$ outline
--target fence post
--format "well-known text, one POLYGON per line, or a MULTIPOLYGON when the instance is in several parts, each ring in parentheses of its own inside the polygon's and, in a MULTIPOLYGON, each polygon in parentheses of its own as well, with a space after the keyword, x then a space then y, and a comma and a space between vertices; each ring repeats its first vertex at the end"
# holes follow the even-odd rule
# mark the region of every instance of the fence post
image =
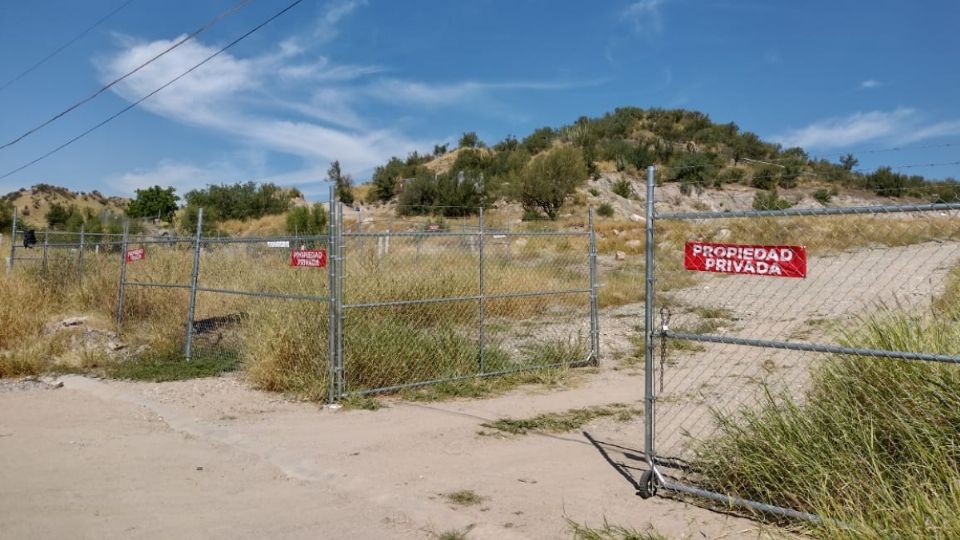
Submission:
POLYGON ((123 233, 120 254, 120 276, 118 288, 117 319, 117 328, 118 334, 121 330, 124 316, 125 287, 127 262, 126 257, 128 245, 128 240, 129 220, 124 220, 123 233))
POLYGON ((42 271, 44 275, 47 273, 48 267, 48 257, 49 235, 49 229, 45 229, 44 234, 44 240, 42 258, 42 271))
POLYGON ((594 229, 593 208, 588 209, 588 238, 589 246, 588 251, 590 302, 590 325, 591 353, 593 365, 598 366, 600 361, 599 328, 598 301, 598 291, 599 283, 597 271, 597 249, 594 229))
POLYGON ((338 320, 337 327, 338 331, 337 340, 337 371, 336 375, 337 391, 337 396, 342 396, 346 393, 345 386, 345 367, 343 346, 344 330, 344 280, 346 269, 344 254, 343 227, 343 204, 338 200, 336 201, 337 213, 337 233, 338 239, 336 245, 338 255, 337 272, 337 302, 338 320))
POLYGON ((79 241, 78 266, 78 284, 82 286, 83 276, 84 252, 85 246, 85 226, 81 225, 79 241))
POLYGON ((187 320, 186 335, 184 355, 186 361, 190 361, 192 356, 192 343, 197 287, 200 260, 201 240, 201 236, 203 217, 203 208, 198 209, 197 222, 194 245, 194 255, 187 320))
POLYGON ((484 359, 485 331, 484 332, 485 310, 485 290, 484 231, 484 209, 480 206, 479 213, 479 295, 480 299, 479 304, 479 348, 478 367, 480 375, 485 372, 484 359))
POLYGON ((16 245, 16 234, 18 218, 18 213, 15 206, 13 213, 10 243, 10 254, 7 263, 7 271, 8 273, 12 271, 14 265, 16 245))
POLYGON ((655 454, 655 433, 654 429, 655 421, 654 368, 654 256, 655 243, 654 236, 654 222, 655 214, 654 205, 655 171, 654 165, 647 167, 645 259, 645 282, 644 333, 644 395, 645 403, 644 412, 645 434, 644 450, 648 461, 652 469, 654 464, 655 454))
POLYGON ((337 399, 335 378, 336 380, 337 362, 336 358, 337 350, 337 338, 339 334, 338 325, 336 292, 337 268, 336 252, 335 247, 337 238, 335 232, 336 226, 335 205, 336 191, 334 185, 331 185, 329 191, 329 200, 328 243, 327 247, 328 253, 328 353, 328 371, 329 375, 328 390, 328 404, 333 404, 337 399))

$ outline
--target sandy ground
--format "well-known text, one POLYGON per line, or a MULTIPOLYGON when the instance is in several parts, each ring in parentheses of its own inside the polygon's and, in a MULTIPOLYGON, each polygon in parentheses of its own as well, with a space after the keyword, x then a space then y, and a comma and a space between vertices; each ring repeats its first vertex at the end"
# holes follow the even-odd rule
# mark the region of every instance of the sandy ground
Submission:
MULTIPOLYGON (((570 538, 567 519, 594 525, 608 522, 643 529, 650 525, 674 538, 753 538, 767 534, 755 523, 660 498, 640 500, 631 484, 583 434, 507 436, 483 433, 482 422, 504 416, 523 416, 593 404, 637 400, 642 378, 612 369, 593 374, 578 387, 551 393, 529 388, 493 399, 422 404, 395 401, 379 411, 325 410, 313 404, 292 402, 248 388, 235 376, 162 384, 105 381, 76 376, 61 377, 62 389, 41 384, 7 385, 0 397, 0 530, 4 538, 430 538, 449 530, 469 531, 467 538, 570 538), (478 506, 456 507, 440 494, 471 489, 485 499, 478 506)), ((600 420, 585 428, 625 474, 639 476, 642 421, 626 424, 600 420)))

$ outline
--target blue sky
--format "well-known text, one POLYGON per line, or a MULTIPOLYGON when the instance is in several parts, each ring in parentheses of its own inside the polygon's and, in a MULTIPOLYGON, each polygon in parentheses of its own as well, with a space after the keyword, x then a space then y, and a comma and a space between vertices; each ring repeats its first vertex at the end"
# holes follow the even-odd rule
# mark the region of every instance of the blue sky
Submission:
MULTIPOLYGON (((0 193, 41 182, 122 195, 153 184, 174 185, 180 193, 205 184, 255 179, 296 186, 317 199, 327 192, 323 180, 329 161, 337 159, 361 181, 390 156, 432 150, 434 143, 455 142, 461 131, 474 130, 490 144, 508 135, 522 136, 543 125, 555 126, 624 106, 696 109, 788 146, 800 145, 814 155, 833 158, 852 151, 867 171, 884 164, 933 177, 960 177, 960 165, 916 166, 960 161, 960 42, 956 38, 960 5, 950 1, 772 2, 768 0, 498 1, 306 0, 284 16, 116 120, 39 163, 0 181, 0 193)), ((237 0, 134 0, 102 24, 27 75, 0 90, 0 144, 6 143, 141 63, 235 4, 237 0)), ((0 152, 0 176, 54 148, 161 85, 280 10, 291 0, 256 0, 74 112, 0 152)), ((122 4, 125 0, 37 0, 33 2, 0 1, 0 86, 122 4)))

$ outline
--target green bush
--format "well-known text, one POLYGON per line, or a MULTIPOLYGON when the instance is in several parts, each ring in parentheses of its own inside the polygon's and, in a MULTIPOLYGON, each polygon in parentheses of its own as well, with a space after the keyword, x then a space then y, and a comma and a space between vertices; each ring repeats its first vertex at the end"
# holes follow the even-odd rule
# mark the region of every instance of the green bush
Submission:
POLYGON ((311 207, 303 206, 296 207, 287 214, 286 221, 286 231, 291 234, 304 235, 318 235, 326 232, 327 226, 327 211, 323 204, 317 203, 311 207))
POLYGON ((614 214, 614 210, 613 206, 609 203, 602 203, 597 210, 597 214, 602 217, 612 217, 614 214))
POLYGON ((591 187, 588 191, 592 196, 597 197, 601 194, 600 193, 599 189, 591 187))
POLYGON ((822 205, 826 206, 830 202, 832 198, 831 190, 823 189, 822 188, 815 191, 812 196, 817 201, 822 205))
POLYGON ((755 195, 752 206, 756 210, 782 210, 792 207, 792 203, 779 197, 776 189, 758 191, 755 195))
POLYGON ((258 186, 256 182, 251 181, 244 183, 238 183, 231 185, 209 185, 206 189, 189 191, 185 196, 187 206, 204 208, 205 220, 234 219, 243 220, 284 213, 290 208, 290 195, 274 183, 263 183, 258 186))
POLYGON ((624 198, 630 198, 633 193, 632 188, 631 182, 625 178, 621 178, 614 183, 612 188, 612 192, 624 198))

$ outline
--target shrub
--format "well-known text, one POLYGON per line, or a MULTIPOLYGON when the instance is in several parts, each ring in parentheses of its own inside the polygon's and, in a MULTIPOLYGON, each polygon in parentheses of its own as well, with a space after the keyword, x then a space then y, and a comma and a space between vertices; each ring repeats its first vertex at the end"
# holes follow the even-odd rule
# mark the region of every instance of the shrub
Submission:
POLYGON ((592 196, 597 197, 600 195, 600 191, 596 188, 591 187, 588 191, 592 196))
POLYGON ((711 154, 697 153, 699 154, 686 154, 670 163, 673 170, 672 180, 679 182, 681 194, 690 195, 695 189, 699 194, 709 184, 716 173, 715 155, 711 154))
POLYGON ((630 181, 624 178, 621 178, 614 183, 612 188, 612 192, 624 198, 629 198, 632 194, 632 186, 630 181))
POLYGON ((602 217, 612 217, 614 214, 614 210, 613 206, 609 203, 602 203, 597 210, 597 214, 602 217))
POLYGON ((782 210, 792 207, 792 203, 780 197, 775 189, 759 191, 755 194, 752 206, 756 210, 782 210))
POLYGON ((482 146, 482 142, 480 141, 479 137, 476 132, 464 132, 459 140, 458 145, 459 148, 476 148, 482 146))
POLYGON ((822 188, 815 191, 812 196, 817 201, 822 205, 826 206, 832 199, 832 195, 830 191, 822 188))
POLYGON ((244 220, 283 213, 287 211, 290 205, 290 195, 274 183, 263 183, 258 186, 256 182, 251 181, 244 183, 238 183, 231 185, 209 185, 206 189, 189 191, 184 197, 188 206, 205 208, 205 220, 234 219, 244 220))
POLYGON ((317 203, 311 207, 301 206, 296 207, 287 214, 286 221, 286 231, 291 234, 304 235, 318 235, 326 232, 327 226, 327 212, 323 204, 317 203))

